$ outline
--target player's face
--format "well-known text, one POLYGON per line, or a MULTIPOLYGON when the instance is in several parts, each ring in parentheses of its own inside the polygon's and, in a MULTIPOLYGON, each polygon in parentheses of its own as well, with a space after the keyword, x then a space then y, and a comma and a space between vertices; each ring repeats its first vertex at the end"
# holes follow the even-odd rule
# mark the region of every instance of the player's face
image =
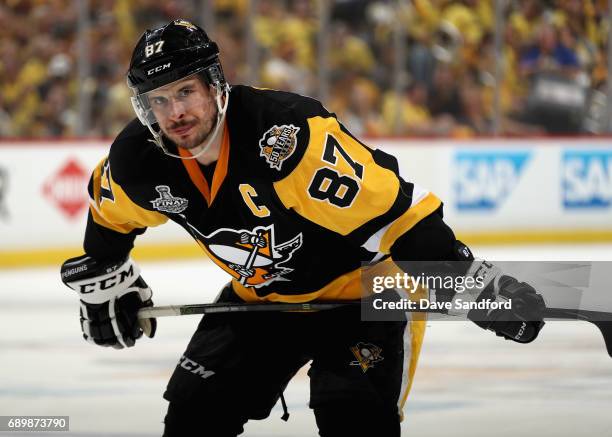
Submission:
POLYGON ((159 125, 165 135, 181 148, 191 149, 203 143, 212 132, 217 116, 217 108, 211 88, 203 83, 196 75, 153 90, 146 95, 159 125))

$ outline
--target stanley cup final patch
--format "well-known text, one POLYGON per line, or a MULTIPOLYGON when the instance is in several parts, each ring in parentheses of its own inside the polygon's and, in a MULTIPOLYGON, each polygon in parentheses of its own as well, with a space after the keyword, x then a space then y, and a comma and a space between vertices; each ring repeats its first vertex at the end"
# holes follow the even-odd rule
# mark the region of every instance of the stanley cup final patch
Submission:
POLYGON ((155 187, 155 190, 159 193, 160 197, 159 197, 154 200, 150 201, 155 209, 162 212, 171 213, 181 213, 187 208, 188 204, 188 200, 184 198, 176 197, 172 196, 170 192, 170 188, 165 185, 160 185, 155 187))
POLYGON ((283 125, 279 126, 275 125, 267 131, 259 141, 260 151, 260 156, 265 158, 270 167, 280 170, 283 162, 292 155, 295 150, 297 143, 297 134, 301 128, 291 125, 283 125))

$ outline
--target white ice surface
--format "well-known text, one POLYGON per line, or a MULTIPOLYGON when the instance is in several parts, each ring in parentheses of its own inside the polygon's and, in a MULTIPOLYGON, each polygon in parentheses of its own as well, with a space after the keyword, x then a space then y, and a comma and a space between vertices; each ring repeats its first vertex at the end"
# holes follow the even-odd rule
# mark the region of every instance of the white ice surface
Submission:
MULTIPOLYGON (((594 326, 579 322, 549 322, 536 342, 526 346, 504 341, 466 322, 430 322, 412 392, 406 407, 402 435, 423 437, 444 436, 541 436, 574 437, 582 435, 612 436, 612 358, 607 356, 601 337, 594 326)), ((197 315, 160 319, 157 338, 140 340, 135 348, 119 351, 90 346, 80 338, 75 295, 59 282, 58 268, 0 270, 0 415, 70 415, 70 436, 160 436, 166 403, 161 397, 168 378, 199 320, 197 315)), ((154 290, 156 305, 212 301, 227 278, 221 270, 203 261, 169 263, 142 263, 143 275, 154 290)), ((308 382, 304 369, 291 383, 285 393, 291 416, 287 424, 280 420, 281 412, 279 404, 267 420, 248 423, 244 436, 317 436, 314 418, 308 407, 308 382)), ((612 260, 612 246, 486 247, 475 249, 480 256, 501 260, 612 260)))

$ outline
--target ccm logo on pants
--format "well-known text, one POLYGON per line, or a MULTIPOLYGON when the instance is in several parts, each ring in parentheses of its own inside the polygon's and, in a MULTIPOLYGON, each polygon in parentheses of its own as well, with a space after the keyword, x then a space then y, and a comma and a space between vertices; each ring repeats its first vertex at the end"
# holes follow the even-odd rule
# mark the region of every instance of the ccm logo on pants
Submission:
POLYGON ((182 355, 179 361, 179 366, 186 370, 187 370, 196 375, 198 375, 205 379, 215 374, 214 371, 207 370, 196 362, 182 355))

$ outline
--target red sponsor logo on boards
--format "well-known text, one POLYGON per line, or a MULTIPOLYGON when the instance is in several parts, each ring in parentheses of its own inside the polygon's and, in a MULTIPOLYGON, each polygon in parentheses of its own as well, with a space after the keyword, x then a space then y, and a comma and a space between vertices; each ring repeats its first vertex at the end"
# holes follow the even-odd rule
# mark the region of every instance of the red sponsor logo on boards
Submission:
POLYGON ((76 219, 88 204, 87 186, 89 175, 82 165, 75 158, 69 158, 66 163, 55 172, 45 183, 43 187, 43 193, 64 215, 70 219, 76 219))

